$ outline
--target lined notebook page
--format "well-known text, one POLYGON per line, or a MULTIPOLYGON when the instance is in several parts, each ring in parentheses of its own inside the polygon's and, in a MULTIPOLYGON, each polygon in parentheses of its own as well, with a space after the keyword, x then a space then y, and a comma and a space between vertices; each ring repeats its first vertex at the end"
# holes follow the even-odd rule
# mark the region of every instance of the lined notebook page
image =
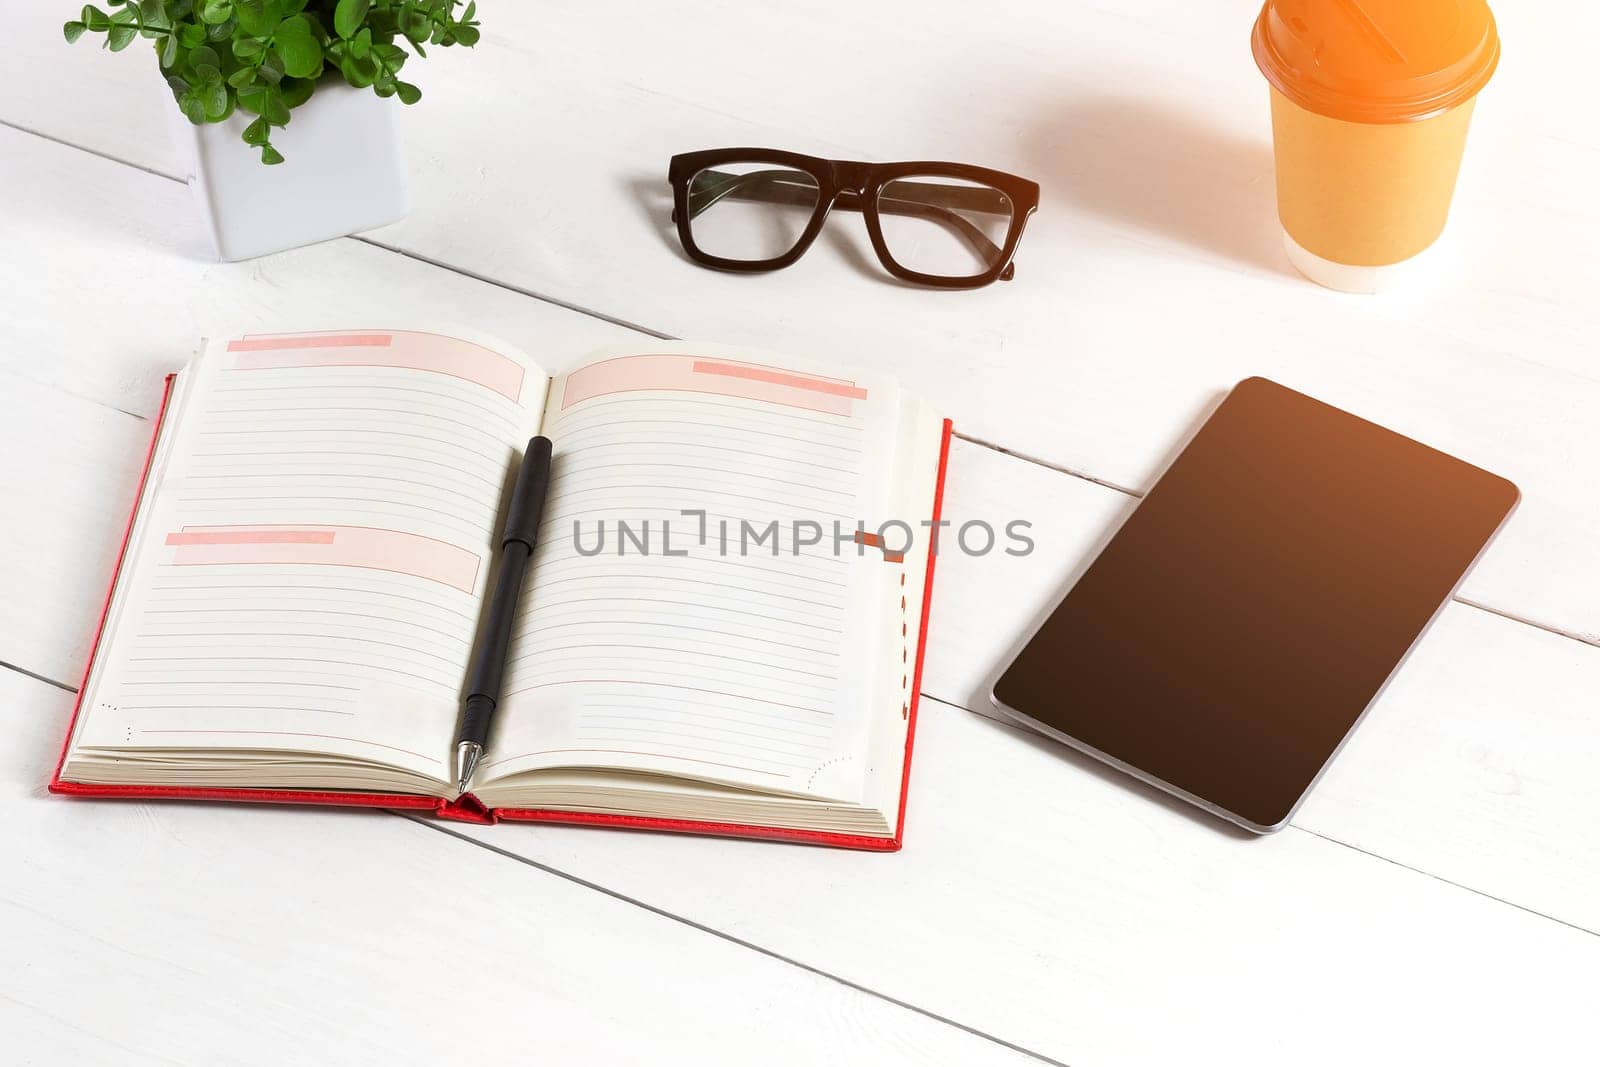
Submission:
POLYGON ((258 748, 354 755, 443 778, 507 473, 538 421, 547 381, 525 362, 477 344, 429 334, 391 332, 252 337, 216 344, 186 372, 178 428, 130 554, 128 590, 114 606, 114 641, 100 662, 78 743, 138 748, 258 748))
POLYGON ((553 481, 530 583, 514 635, 502 708, 485 766, 486 781, 542 767, 603 767, 677 775, 777 792, 844 800, 860 798, 870 667, 885 637, 877 608, 883 555, 854 544, 858 518, 873 529, 882 521, 899 390, 890 380, 838 379, 802 367, 665 346, 604 357, 553 383, 543 429, 555 445, 553 481))

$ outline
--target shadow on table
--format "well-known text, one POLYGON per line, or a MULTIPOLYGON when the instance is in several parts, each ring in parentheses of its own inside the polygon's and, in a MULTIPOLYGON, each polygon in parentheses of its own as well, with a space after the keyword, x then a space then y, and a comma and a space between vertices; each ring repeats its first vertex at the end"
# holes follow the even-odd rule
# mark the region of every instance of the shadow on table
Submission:
POLYGON ((624 180, 622 184, 639 213, 648 230, 653 233, 679 258, 685 262, 692 262, 684 252, 677 237, 675 226, 671 218, 673 207, 673 198, 671 189, 663 176, 639 174, 624 180))
POLYGON ((1089 213, 1250 267, 1292 276, 1293 272, 1284 255, 1276 209, 1272 151, 1264 105, 1261 139, 1246 139, 1216 126, 1198 111, 1181 111, 1152 100, 1129 97, 1099 96, 1072 100, 1064 105, 1039 110, 1048 120, 1034 129, 1029 147, 1031 165, 1049 197, 1064 196, 1089 213))
POLYGON ((1142 800, 1224 837, 1241 842, 1265 842, 1271 836, 1256 834, 1113 767, 1093 757, 1019 724, 1012 722, 997 711, 986 711, 981 714, 995 728, 1014 732, 1025 743, 1035 750, 1046 753, 1062 765, 1063 773, 1081 773, 1115 788, 1131 793, 1142 800))

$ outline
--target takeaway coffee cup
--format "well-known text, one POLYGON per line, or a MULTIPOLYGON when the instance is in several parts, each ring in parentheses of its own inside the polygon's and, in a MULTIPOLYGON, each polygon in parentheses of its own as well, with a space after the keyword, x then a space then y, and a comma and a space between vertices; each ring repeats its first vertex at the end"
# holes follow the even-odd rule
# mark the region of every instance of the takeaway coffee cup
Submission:
POLYGON ((1254 57, 1270 86, 1278 204, 1288 258, 1301 273, 1326 287, 1353 292, 1376 292, 1402 266, 1432 245, 1445 226, 1476 95, 1493 75, 1500 49, 1494 19, 1484 0, 1266 0, 1251 37, 1254 57))

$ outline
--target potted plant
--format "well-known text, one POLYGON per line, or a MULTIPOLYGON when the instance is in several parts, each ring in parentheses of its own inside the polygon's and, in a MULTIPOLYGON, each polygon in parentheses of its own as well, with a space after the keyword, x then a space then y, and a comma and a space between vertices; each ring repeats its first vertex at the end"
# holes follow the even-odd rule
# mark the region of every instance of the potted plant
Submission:
POLYGON ((379 226, 405 216, 408 198, 390 97, 413 105, 422 92, 400 74, 410 56, 425 57, 428 46, 474 45, 480 37, 474 2, 458 0, 104 0, 110 11, 89 4, 63 30, 69 43, 88 33, 103 35, 104 46, 118 52, 140 38, 150 41, 182 120, 174 123, 191 186, 219 258, 235 261, 379 226))

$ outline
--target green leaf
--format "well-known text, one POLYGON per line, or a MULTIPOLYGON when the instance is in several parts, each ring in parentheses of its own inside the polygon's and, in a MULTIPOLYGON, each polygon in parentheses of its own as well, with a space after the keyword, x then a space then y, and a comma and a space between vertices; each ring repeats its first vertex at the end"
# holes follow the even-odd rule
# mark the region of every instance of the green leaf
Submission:
POLYGON ((399 46, 392 43, 377 43, 372 46, 373 54, 392 72, 398 71, 404 64, 408 57, 408 53, 399 46))
POLYGON ((259 115, 263 112, 266 102, 268 90, 266 86, 256 85, 238 91, 238 100, 240 108, 250 113, 259 115))
POLYGON ((480 39, 480 32, 476 27, 468 26, 460 26, 454 32, 455 41, 466 47, 473 47, 480 39))
POLYGON ((208 121, 215 122, 220 121, 230 111, 230 99, 226 87, 220 83, 198 87, 196 91, 199 97, 208 121))
POLYGON ((282 126, 287 125, 290 120, 290 111, 279 93, 274 90, 267 94, 261 114, 271 125, 282 126))
POLYGON ((413 84, 397 80, 397 93, 403 104, 410 105, 417 103, 422 97, 421 89, 413 84))
POLYGON ((179 40, 177 34, 169 34, 165 39, 161 47, 160 56, 160 63, 163 68, 170 69, 175 65, 179 55, 179 40))
POLYGON ((236 37, 232 43, 232 51, 237 58, 244 59, 251 59, 263 53, 266 47, 263 42, 253 37, 236 37))
POLYGON ((268 142, 270 135, 270 127, 264 118, 256 118, 245 127, 242 137, 246 144, 254 146, 264 145, 268 142))
POLYGON ((314 79, 286 79, 281 86, 281 95, 285 106, 291 110, 304 104, 314 93, 317 83, 314 79))
POLYGON ((113 52, 124 50, 138 35, 137 26, 117 24, 111 27, 107 35, 106 45, 113 52))
POLYGON ((89 30, 96 32, 104 32, 110 29, 111 23, 110 17, 103 11, 92 5, 87 5, 81 10, 80 18, 89 30))
POLYGON ((147 0, 147 3, 142 3, 140 7, 140 19, 145 30, 170 31, 172 23, 165 11, 161 6, 159 0, 147 0))
POLYGON ((340 68, 348 83, 360 89, 372 86, 379 72, 379 68, 373 57, 358 58, 347 55, 342 62, 340 68))
POLYGON ((227 76, 227 83, 237 89, 242 89, 254 84, 256 77, 256 69, 249 67, 243 67, 227 76))
POLYGON ((65 38, 68 43, 72 43, 77 41, 87 29, 86 23, 82 21, 69 21, 64 24, 63 31, 65 38))
POLYGON ((338 0, 334 14, 334 27, 339 36, 346 39, 352 39, 362 27, 371 5, 371 0, 338 0))
POLYGON ((284 76, 284 68, 282 60, 274 53, 269 52, 263 58, 257 71, 261 77, 274 85, 278 84, 284 76))
POLYGON ((322 46, 315 36, 310 22, 302 14, 283 20, 273 35, 273 48, 282 61, 285 74, 295 77, 310 77, 317 73, 322 63, 322 46))
POLYGON ((178 29, 179 40, 185 48, 194 48, 202 45, 205 40, 205 27, 195 23, 184 23, 178 29))
POLYGON ((281 20, 281 15, 269 9, 269 5, 262 0, 235 0, 235 15, 239 29, 244 33, 254 38, 265 38, 270 36, 281 20))
POLYGON ((205 0, 201 10, 201 20, 210 25, 218 25, 226 22, 233 16, 234 8, 231 0, 205 0))
POLYGON ((424 42, 428 40, 433 30, 433 23, 425 12, 412 9, 404 13, 401 23, 402 32, 406 37, 414 42, 424 42))
POLYGON ((220 69, 222 62, 215 49, 203 45, 192 50, 186 58, 186 62, 191 71, 197 71, 202 67, 210 67, 220 69))
POLYGON ((274 148, 270 145, 263 145, 261 148, 261 163, 268 165, 276 165, 284 162, 284 157, 274 148))
POLYGON ((197 126, 205 123, 205 110, 198 96, 191 91, 183 94, 178 100, 180 108, 189 121, 197 126))

